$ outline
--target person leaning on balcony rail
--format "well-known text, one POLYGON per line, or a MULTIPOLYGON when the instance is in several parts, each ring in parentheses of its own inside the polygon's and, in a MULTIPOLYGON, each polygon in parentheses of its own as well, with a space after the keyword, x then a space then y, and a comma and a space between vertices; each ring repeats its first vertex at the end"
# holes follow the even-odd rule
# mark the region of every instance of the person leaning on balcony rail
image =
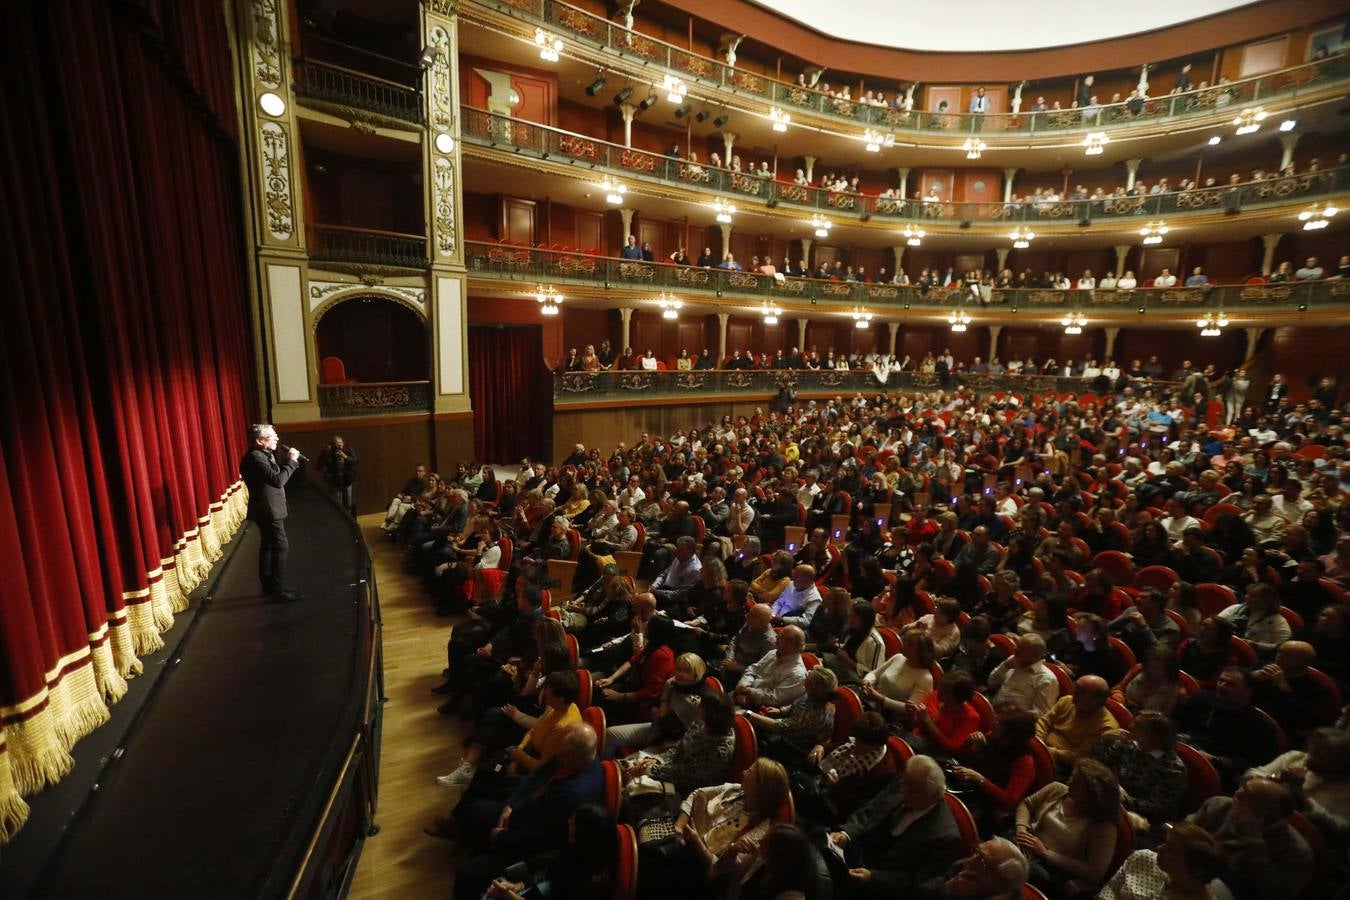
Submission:
POLYGON ((626 240, 626 243, 619 254, 621 258, 627 260, 637 260, 639 261, 643 259, 643 252, 635 235, 629 234, 626 240))

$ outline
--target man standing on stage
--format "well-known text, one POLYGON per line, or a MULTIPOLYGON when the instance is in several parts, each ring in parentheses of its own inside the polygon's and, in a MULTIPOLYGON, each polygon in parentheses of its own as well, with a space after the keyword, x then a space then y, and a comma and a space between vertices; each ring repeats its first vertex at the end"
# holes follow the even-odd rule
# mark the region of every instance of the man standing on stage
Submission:
POLYGON ((285 526, 287 507, 284 487, 299 465, 300 451, 293 447, 289 448, 286 460, 279 464, 274 455, 279 437, 271 424, 254 424, 249 427, 255 445, 246 455, 240 464, 240 473, 249 491, 247 519, 258 525, 261 532, 261 545, 259 551, 259 577, 264 593, 276 601, 292 601, 301 599, 301 595, 286 588, 285 573, 288 542, 285 526))
POLYGON ((356 509, 353 496, 353 487, 358 459, 355 449, 345 444, 344 437, 334 436, 331 443, 325 449, 318 459, 318 466, 328 488, 329 493, 339 505, 355 519, 356 509))

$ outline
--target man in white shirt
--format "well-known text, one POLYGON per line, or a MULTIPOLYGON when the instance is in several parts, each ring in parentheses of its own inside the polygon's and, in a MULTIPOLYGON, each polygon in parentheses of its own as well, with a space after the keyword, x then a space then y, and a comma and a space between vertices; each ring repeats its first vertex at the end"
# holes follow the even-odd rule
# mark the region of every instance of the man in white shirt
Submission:
POLYGON ((804 633, 797 626, 788 626, 779 633, 775 648, 747 668, 733 691, 733 697, 739 707, 746 708, 765 706, 785 706, 804 694, 806 669, 801 657, 801 651, 805 641, 804 633))
POLYGON ((630 476, 626 487, 620 491, 616 499, 619 508, 628 507, 637 508, 646 497, 645 491, 641 488, 638 476, 630 476))
POLYGON ((793 568, 791 581, 780 594, 773 604, 774 624, 794 625, 804 628, 809 622, 823 601, 815 582, 816 573, 811 565, 801 564, 793 568))
POLYGON ((1170 273, 1169 269, 1163 268, 1160 274, 1154 280, 1153 287, 1158 288, 1173 288, 1176 284, 1176 276, 1170 273))
POLYGON ((803 484, 798 488, 796 496, 798 502, 803 506, 809 509, 816 495, 820 492, 821 488, 817 480, 817 475, 813 469, 805 473, 803 480, 803 484))
POLYGON ((1304 515, 1313 508, 1313 504, 1300 496, 1302 491, 1302 484, 1294 478, 1289 478, 1283 485, 1281 494, 1273 498, 1272 508, 1275 513, 1284 517, 1290 522, 1301 522, 1304 515))
POLYGON ((1185 530, 1192 526, 1201 526, 1202 522, 1187 514, 1184 506, 1180 501, 1173 499, 1168 501, 1167 508, 1168 515, 1162 518, 1159 523, 1167 533, 1170 540, 1174 543, 1179 543, 1185 530))
POLYGON ((1243 516, 1258 543, 1279 538, 1284 532, 1290 521, 1273 510, 1273 501, 1269 494, 1260 493, 1253 498, 1252 509, 1243 516))
POLYGON ((994 692, 990 699, 993 705, 1008 703, 1041 716, 1050 709, 1059 696, 1058 679, 1043 662, 1046 650, 1045 642, 1039 635, 1029 634, 1018 637, 1015 654, 1005 659, 989 674, 988 685, 994 692))
POLYGON ((1000 516, 1016 517, 1019 507, 1012 495, 1010 487, 1006 482, 999 482, 995 488, 996 514, 1000 516))

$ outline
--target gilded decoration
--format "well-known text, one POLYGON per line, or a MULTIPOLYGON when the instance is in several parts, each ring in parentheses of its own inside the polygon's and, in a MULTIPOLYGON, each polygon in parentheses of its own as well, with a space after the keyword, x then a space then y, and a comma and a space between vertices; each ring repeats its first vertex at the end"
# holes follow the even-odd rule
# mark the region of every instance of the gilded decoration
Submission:
POLYGON ((695 391, 701 390, 705 387, 707 379, 702 373, 691 372, 678 372, 674 380, 675 387, 681 389, 695 391))
POLYGON ((736 288, 757 289, 759 285, 759 280, 757 276, 731 271, 727 277, 727 282, 729 287, 736 288))
POLYGON ((1257 301, 1272 300, 1284 301, 1290 299, 1292 292, 1291 288, 1282 285, 1272 286, 1244 286, 1241 290, 1239 295, 1240 299, 1257 301))
POLYGON ((1066 292, 1060 291, 1034 290, 1028 296, 1028 302, 1033 303, 1061 304, 1067 301, 1066 292))
POLYGON ((648 264, 628 262, 622 262, 619 266, 619 274, 621 278, 641 280, 649 281, 653 280, 655 270, 653 266, 648 264))
POLYGON ((530 264, 530 254, 528 249, 520 249, 494 246, 488 248, 488 258, 489 262, 499 266, 526 267, 530 264))
POLYGON ((893 286, 879 285, 869 285, 868 290, 868 297, 874 299, 898 299, 899 295, 899 289, 893 286))
POLYGON ((268 231, 275 240, 290 240, 295 230, 291 191, 291 176, 289 166, 288 134, 279 123, 268 121, 260 125, 260 141, 265 210, 268 231))
POLYGON ((635 151, 625 148, 620 155, 620 164, 625 168, 643 172, 654 172, 656 165, 656 157, 639 151, 635 151))
POLYGON ((575 33, 594 38, 600 38, 600 28, 597 20, 583 12, 566 6, 554 6, 555 19, 558 24, 575 33))
POLYGON ((598 145, 594 142, 574 135, 563 135, 558 140, 559 151, 574 158, 598 161, 600 157, 598 145))
POLYGON ((618 385, 621 390, 632 391, 641 391, 650 390, 654 385, 654 380, 652 376, 644 373, 632 373, 621 375, 618 380, 618 385))
POLYGON ((453 164, 445 157, 437 156, 434 163, 433 184, 435 242, 439 256, 450 256, 455 253, 457 245, 455 214, 455 177, 453 164))
POLYGON ((706 59, 688 54, 680 54, 677 59, 676 64, 679 68, 695 76, 710 79, 714 78, 715 72, 713 64, 706 59))
POLYGON ((800 279, 793 279, 780 282, 776 282, 776 286, 782 293, 797 294, 804 294, 809 283, 800 279))
POLYGON ((711 274, 709 270, 698 268, 680 267, 675 270, 676 281, 685 284, 708 284, 711 280, 711 274))
POLYGON ((450 65, 450 56, 451 40, 448 31, 438 23, 428 28, 428 45, 435 49, 429 75, 430 97, 434 121, 437 116, 443 116, 448 121, 453 121, 453 108, 452 73, 450 65))
POLYGON ((850 193, 831 193, 827 195, 827 201, 830 206, 837 209, 846 210, 852 210, 857 206, 858 196, 850 193))
POLYGON ((764 79, 747 72, 735 71, 733 75, 732 82, 734 86, 758 94, 765 94, 768 90, 764 79))
POLYGON ((776 185, 779 195, 784 199, 792 202, 805 203, 809 203, 809 192, 807 187, 801 185, 791 184, 776 185))
POLYGON ((1207 291, 1203 289, 1190 289, 1180 288, 1163 291, 1160 298, 1163 302, 1174 303, 1203 303, 1207 297, 1207 291))
POLYGON ((452 17, 457 14, 458 0, 427 0, 428 9, 435 14, 446 17, 452 17))
POLYGON ((258 82, 269 89, 278 89, 282 82, 281 54, 279 40, 280 26, 277 0, 253 0, 252 7, 253 40, 252 44, 254 68, 254 75, 258 82))
POLYGON ((832 282, 828 282, 821 285, 822 295, 833 297, 847 297, 851 296, 851 282, 846 282, 838 283, 832 282))
POLYGON ((1199 192, 1184 192, 1177 195, 1176 204, 1179 209, 1197 209, 1218 206, 1220 202, 1220 192, 1211 190, 1199 192))
POLYGON ((309 299, 310 312, 314 313, 313 322, 316 326, 322 316, 321 309, 325 312, 334 305, 348 299, 358 299, 368 302, 379 299, 395 301, 411 309, 422 317, 427 317, 425 288, 385 285, 379 284, 382 279, 372 278, 370 283, 363 278, 361 284, 316 281, 310 280, 309 299))
POLYGON ((1141 212, 1145 206, 1146 198, 1142 197, 1111 197, 1102 201, 1105 213, 1120 214, 1135 214, 1141 212))
POLYGON ((589 256, 565 256, 557 261, 557 269, 561 274, 586 276, 595 274, 598 265, 596 260, 589 256))
POLYGON ((730 186, 734 190, 749 194, 759 194, 764 184, 764 179, 757 175, 752 175, 741 173, 731 173, 730 186))

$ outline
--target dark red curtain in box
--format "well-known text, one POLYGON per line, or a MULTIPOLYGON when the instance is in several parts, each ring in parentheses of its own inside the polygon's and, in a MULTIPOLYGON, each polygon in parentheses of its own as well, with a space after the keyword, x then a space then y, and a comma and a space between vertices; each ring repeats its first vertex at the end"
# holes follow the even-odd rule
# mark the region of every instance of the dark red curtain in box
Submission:
POLYGON ((21 797, 61 777, 72 765, 68 747, 103 721, 140 666, 136 656, 161 646, 160 637, 242 518, 237 466, 253 396, 229 50, 222 4, 209 0, 51 0, 11 5, 0 38, 0 72, 8 89, 0 126, 0 264, 9 277, 0 324, 0 652, 0 841, 18 830, 28 810, 21 797))
POLYGON ((538 326, 474 326, 469 327, 468 349, 471 400, 474 419, 475 454, 483 463, 514 464, 524 457, 545 458, 551 444, 552 383, 542 355, 542 329, 538 326))

